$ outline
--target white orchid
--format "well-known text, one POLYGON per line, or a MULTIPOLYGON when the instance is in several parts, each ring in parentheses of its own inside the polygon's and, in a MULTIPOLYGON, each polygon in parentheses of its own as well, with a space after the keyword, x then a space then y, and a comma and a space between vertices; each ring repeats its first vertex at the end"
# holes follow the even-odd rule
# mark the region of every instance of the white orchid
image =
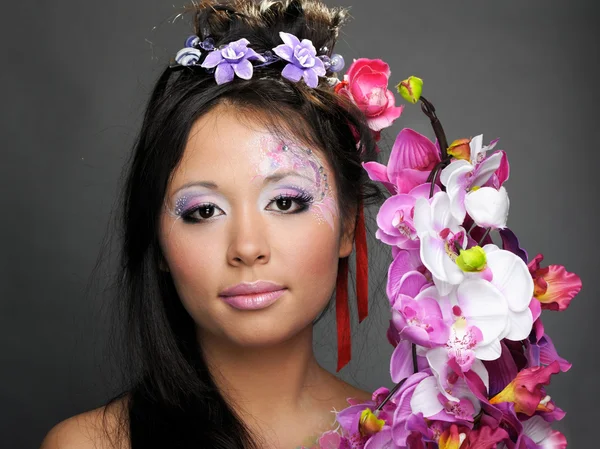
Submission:
POLYGON ((466 248, 467 242, 466 232, 459 221, 453 216, 450 210, 450 198, 446 192, 438 192, 429 201, 425 198, 418 198, 415 204, 413 221, 414 227, 420 240, 420 256, 424 265, 431 273, 435 284, 442 295, 447 295, 453 287, 461 283, 464 278, 464 273, 455 262, 459 254, 456 248, 456 243, 462 248, 466 248))
POLYGON ((501 186, 497 189, 493 187, 484 186, 494 174, 501 164, 503 156, 501 152, 497 152, 486 158, 486 153, 495 147, 497 140, 493 141, 487 146, 482 145, 483 135, 478 135, 469 142, 470 152, 470 160, 458 159, 449 164, 442 172, 440 180, 446 187, 450 200, 452 214, 456 220, 462 223, 467 212, 477 225, 483 227, 489 227, 501 229, 505 227, 509 208, 509 199, 505 188, 501 186))
POLYGON ((466 319, 468 324, 479 328, 483 336, 482 340, 474 350, 477 358, 483 360, 494 360, 501 356, 501 349, 500 340, 505 338, 516 341, 522 340, 528 337, 533 325, 533 318, 529 305, 533 296, 534 286, 532 278, 525 263, 517 256, 511 252, 500 249, 495 244, 489 244, 482 247, 486 254, 487 270, 480 273, 469 273, 469 278, 459 285, 456 291, 456 301, 462 314, 466 319))

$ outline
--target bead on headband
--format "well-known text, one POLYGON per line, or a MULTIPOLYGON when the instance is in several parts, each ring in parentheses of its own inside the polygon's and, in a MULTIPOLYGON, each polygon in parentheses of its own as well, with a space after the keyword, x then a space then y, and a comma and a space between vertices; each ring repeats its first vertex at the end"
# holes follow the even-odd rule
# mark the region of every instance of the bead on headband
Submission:
MULTIPOLYGON (((248 80, 252 78, 255 67, 261 67, 281 60, 288 62, 281 73, 284 78, 294 82, 299 82, 302 78, 309 87, 314 88, 318 87, 318 77, 326 77, 326 71, 337 73, 342 70, 345 64, 344 59, 340 54, 334 54, 330 57, 325 54, 319 55, 310 39, 300 39, 291 33, 281 32, 279 34, 284 43, 264 53, 259 53, 248 47, 250 43, 247 39, 243 38, 215 48, 213 39, 209 37, 202 42, 197 35, 192 35, 186 40, 185 47, 178 51, 175 58, 176 64, 172 64, 169 68, 174 69, 189 66, 198 66, 206 69, 210 72, 214 71, 215 79, 218 85, 230 82, 236 77, 248 80), (205 53, 204 60, 200 63, 203 53, 205 53), (255 66, 252 62, 261 62, 255 66)), ((337 78, 332 77, 327 79, 331 85, 338 82, 337 78)), ((326 53, 328 49, 324 46, 320 51, 326 53)))

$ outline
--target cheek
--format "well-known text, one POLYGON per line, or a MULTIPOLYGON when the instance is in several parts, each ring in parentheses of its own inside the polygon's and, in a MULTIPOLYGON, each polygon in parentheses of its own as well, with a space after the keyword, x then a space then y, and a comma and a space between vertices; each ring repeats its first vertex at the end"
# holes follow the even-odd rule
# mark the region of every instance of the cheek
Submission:
POLYGON ((339 246, 337 235, 337 228, 332 229, 330 225, 310 212, 306 212, 306 219, 294 226, 273 228, 272 236, 275 242, 272 248, 272 262, 284 264, 285 274, 292 283, 292 286, 305 292, 302 296, 310 302, 313 297, 318 303, 328 298, 334 285, 337 269, 339 246))
POLYGON ((185 307, 189 310, 188 304, 194 302, 194 308, 201 307, 208 301, 203 300, 215 295, 219 287, 219 267, 216 263, 221 260, 218 255, 224 255, 223 243, 220 236, 209 229, 194 228, 182 230, 182 223, 176 223, 173 227, 172 222, 167 226, 172 226, 172 230, 162 234, 161 243, 162 250, 178 293, 185 307))

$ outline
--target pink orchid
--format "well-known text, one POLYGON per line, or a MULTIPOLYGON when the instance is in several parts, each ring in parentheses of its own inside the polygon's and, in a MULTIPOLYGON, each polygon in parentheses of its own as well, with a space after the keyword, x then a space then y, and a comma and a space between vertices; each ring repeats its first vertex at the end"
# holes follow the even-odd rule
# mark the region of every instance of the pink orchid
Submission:
POLYGON ((582 285, 580 277, 573 273, 567 272, 564 266, 558 265, 551 265, 544 268, 540 268, 540 264, 543 259, 543 255, 539 254, 527 265, 535 283, 534 295, 540 302, 543 309, 558 311, 563 311, 567 309, 572 299, 578 294, 581 289, 582 285))
POLYGON ((392 432, 392 437, 395 444, 400 447, 406 447, 407 439, 412 429, 407 427, 411 418, 414 418, 414 414, 411 408, 411 400, 416 388, 423 379, 429 377, 429 373, 419 372, 410 376, 395 395, 394 400, 397 404, 393 419, 392 432))
POLYGON ((431 171, 440 160, 440 153, 439 146, 431 142, 428 138, 409 128, 404 128, 398 135, 393 146, 387 166, 376 162, 367 162, 362 164, 371 179, 382 183, 392 195, 410 192, 414 188, 425 183, 431 171))
POLYGON ((393 256, 394 258, 388 270, 386 292, 392 306, 399 294, 415 297, 424 287, 432 282, 431 275, 419 259, 419 250, 398 250, 393 256))
MULTIPOLYGON (((414 225, 413 220, 414 207, 418 198, 428 198, 430 190, 430 182, 416 187, 406 194, 400 194, 392 196, 384 202, 379 211, 376 218, 378 227, 376 234, 376 238, 389 245, 397 246, 402 249, 417 249, 420 245, 414 225)), ((439 187, 435 185, 435 191, 440 192, 439 187)))
POLYGON ((449 335, 449 329, 444 320, 440 306, 432 294, 436 289, 433 285, 418 294, 414 299, 405 295, 400 295, 393 305, 392 312, 392 321, 400 333, 400 338, 409 340, 413 343, 429 348, 437 346, 443 345, 447 342, 449 335))

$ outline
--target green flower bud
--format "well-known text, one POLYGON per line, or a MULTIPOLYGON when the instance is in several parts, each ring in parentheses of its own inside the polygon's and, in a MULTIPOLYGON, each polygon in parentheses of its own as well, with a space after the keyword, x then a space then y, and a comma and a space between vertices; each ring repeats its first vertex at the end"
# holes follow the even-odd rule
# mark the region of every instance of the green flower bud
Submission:
POLYGON ((476 246, 466 250, 460 250, 460 253, 456 260, 456 262, 460 269, 466 272, 476 272, 481 271, 485 268, 486 264, 486 255, 484 250, 480 246, 476 246))
POLYGON ((419 78, 414 76, 410 76, 409 78, 399 83, 396 87, 398 91, 403 98, 409 102, 414 104, 418 102, 422 93, 423 80, 419 78))

